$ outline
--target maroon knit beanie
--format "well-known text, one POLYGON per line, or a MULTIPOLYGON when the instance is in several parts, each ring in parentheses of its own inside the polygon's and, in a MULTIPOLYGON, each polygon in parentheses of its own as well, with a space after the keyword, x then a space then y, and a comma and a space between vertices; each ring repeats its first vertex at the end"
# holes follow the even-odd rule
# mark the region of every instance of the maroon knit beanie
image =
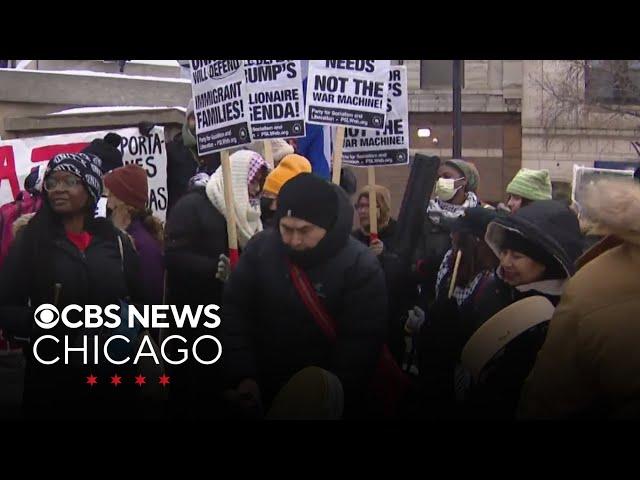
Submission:
POLYGON ((134 164, 128 164, 128 165, 115 169, 105 175, 103 179, 106 188, 123 202, 140 210, 144 210, 148 195, 148 183, 146 170, 134 164))

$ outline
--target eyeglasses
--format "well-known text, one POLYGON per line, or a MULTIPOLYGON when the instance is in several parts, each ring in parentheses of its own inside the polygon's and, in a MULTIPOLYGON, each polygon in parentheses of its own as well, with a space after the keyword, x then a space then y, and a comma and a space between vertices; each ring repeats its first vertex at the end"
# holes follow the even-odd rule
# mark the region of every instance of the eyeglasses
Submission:
POLYGON ((49 191, 55 190, 61 183, 63 188, 70 189, 74 188, 82 183, 78 177, 72 175, 68 176, 61 180, 59 180, 53 177, 49 177, 45 180, 44 185, 44 190, 49 191))

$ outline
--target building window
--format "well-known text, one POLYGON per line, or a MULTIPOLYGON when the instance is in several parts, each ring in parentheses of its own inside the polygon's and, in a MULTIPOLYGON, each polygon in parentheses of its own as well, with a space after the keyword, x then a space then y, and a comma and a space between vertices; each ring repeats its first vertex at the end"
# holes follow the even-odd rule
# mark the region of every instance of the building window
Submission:
MULTIPOLYGON (((420 88, 425 90, 442 89, 447 89, 452 88, 453 72, 453 60, 421 60, 420 88)), ((462 85, 464 88, 464 60, 462 63, 462 85)))
POLYGON ((623 104, 640 104, 640 60, 592 60, 586 62, 585 71, 585 98, 588 103, 623 104))

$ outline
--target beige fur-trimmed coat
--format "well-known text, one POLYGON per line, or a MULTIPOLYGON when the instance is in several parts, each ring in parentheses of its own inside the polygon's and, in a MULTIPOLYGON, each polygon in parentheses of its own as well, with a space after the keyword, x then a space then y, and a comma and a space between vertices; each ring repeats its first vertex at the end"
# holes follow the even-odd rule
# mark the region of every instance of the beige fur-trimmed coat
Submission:
POLYGON ((584 211, 603 233, 617 237, 623 243, 611 242, 612 247, 588 261, 566 285, 564 293, 551 321, 546 339, 523 389, 518 414, 520 418, 573 418, 582 416, 604 418, 640 418, 640 184, 627 182, 603 181, 589 193, 584 205, 584 211))

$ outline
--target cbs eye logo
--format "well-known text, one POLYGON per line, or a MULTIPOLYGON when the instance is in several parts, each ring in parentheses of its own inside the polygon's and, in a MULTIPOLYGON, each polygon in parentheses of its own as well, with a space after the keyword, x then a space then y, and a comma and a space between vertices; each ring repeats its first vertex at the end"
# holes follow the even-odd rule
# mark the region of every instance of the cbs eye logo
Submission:
POLYGON ((54 305, 48 304, 43 304, 38 307, 34 313, 34 320, 38 326, 43 329, 50 329, 56 326, 59 320, 60 315, 58 309, 54 305))

